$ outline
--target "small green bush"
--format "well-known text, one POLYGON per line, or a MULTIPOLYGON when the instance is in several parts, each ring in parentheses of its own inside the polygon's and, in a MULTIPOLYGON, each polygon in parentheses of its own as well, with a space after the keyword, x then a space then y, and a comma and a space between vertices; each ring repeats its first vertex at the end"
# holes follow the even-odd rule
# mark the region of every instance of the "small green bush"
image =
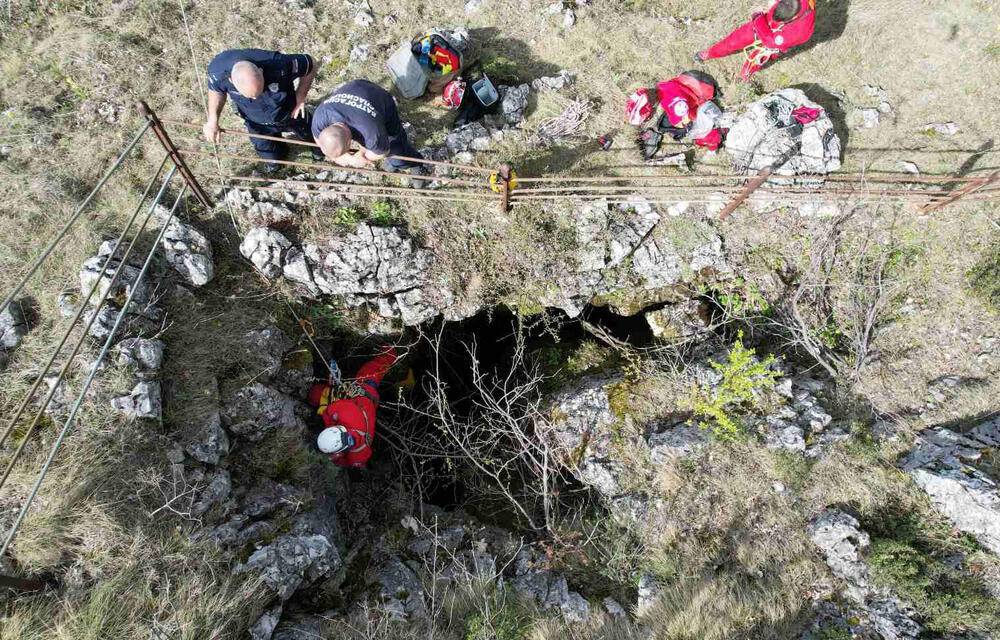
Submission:
POLYGON ((725 363, 712 362, 712 367, 724 377, 716 388, 697 390, 692 408, 696 416, 708 420, 701 426, 711 429, 714 436, 723 441, 739 440, 745 437, 745 426, 732 412, 756 406, 758 392, 773 389, 778 373, 770 369, 775 357, 769 356, 760 361, 754 349, 745 347, 741 330, 729 353, 725 363))
POLYGON ((334 223, 344 226, 352 227, 356 225, 364 219, 363 213, 358 207, 348 206, 338 207, 334 213, 333 219, 334 223))
POLYGON ((385 201, 376 201, 371 206, 369 217, 369 221, 376 226, 391 226, 397 224, 400 219, 400 214, 396 206, 393 202, 385 201))

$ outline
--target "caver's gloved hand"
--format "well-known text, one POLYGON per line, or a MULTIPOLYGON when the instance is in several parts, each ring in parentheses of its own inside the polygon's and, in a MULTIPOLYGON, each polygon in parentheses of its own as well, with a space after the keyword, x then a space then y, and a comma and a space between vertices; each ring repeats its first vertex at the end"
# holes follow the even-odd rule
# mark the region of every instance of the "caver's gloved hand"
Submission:
POLYGON ((644 161, 652 158, 658 151, 662 142, 663 135, 654 129, 645 129, 640 134, 637 140, 638 145, 643 154, 644 161))

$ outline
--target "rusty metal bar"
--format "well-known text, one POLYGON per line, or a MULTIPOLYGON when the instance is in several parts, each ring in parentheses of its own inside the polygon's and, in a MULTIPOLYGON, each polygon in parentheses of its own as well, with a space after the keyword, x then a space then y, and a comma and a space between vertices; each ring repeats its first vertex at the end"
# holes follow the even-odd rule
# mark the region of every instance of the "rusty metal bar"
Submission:
POLYGON ((23 592, 34 592, 43 590, 47 584, 44 581, 37 579, 16 577, 0 574, 0 588, 7 588, 23 592))
POLYGON ((393 193, 406 194, 428 194, 447 198, 453 196, 463 198, 472 198, 483 199, 490 198, 493 194, 488 192, 480 193, 452 190, 453 191, 421 188, 358 184, 303 180, 283 179, 275 179, 263 177, 243 176, 223 176, 229 180, 248 182, 293 184, 332 188, 340 188, 349 192, 354 189, 377 190, 385 195, 393 193))
POLYGON ((499 166, 497 174, 499 179, 500 197, 500 209, 501 213, 508 213, 511 209, 510 203, 511 187, 511 182, 512 172, 509 164, 504 163, 499 166))
MULTIPOLYGON (((313 163, 283 160, 269 160, 254 156, 247 156, 225 153, 218 153, 196 149, 183 149, 184 153, 201 156, 220 157, 258 163, 272 163, 290 166, 304 167, 324 170, 343 171, 349 173, 386 176, 391 177, 399 177, 405 174, 373 169, 364 169, 345 167, 327 163, 313 163)), ((428 180, 460 185, 488 188, 484 182, 448 177, 426 176, 428 180)))
MULTIPOLYGON (((406 156, 389 155, 384 159, 390 159, 421 163, 431 165, 447 167, 489 175, 493 171, 480 167, 425 159, 406 156)), ((271 136, 224 128, 220 128, 220 132, 233 134, 251 138, 262 139, 315 148, 320 146, 316 143, 293 138, 285 138, 277 136, 271 136)), ((170 124, 200 130, 201 126, 195 123, 167 119, 163 121, 170 124)))
POLYGON ((1000 179, 1000 169, 989 176, 979 180, 979 182, 970 184, 952 195, 939 201, 930 203, 921 208, 921 213, 926 214, 931 213, 943 207, 953 203, 965 197, 973 194, 981 190, 1000 179))
MULTIPOLYGON (((583 195, 589 192, 606 193, 625 192, 662 191, 674 192, 699 191, 723 191, 736 189, 739 185, 671 185, 591 186, 572 186, 548 188, 518 189, 514 196, 521 193, 527 194, 562 193, 569 192, 583 195)), ((797 193, 821 195, 826 194, 874 194, 907 195, 912 194, 929 196, 946 195, 950 192, 943 190, 911 190, 903 189, 895 190, 887 187, 877 187, 848 188, 842 189, 819 186, 813 189, 803 185, 791 185, 787 187, 780 185, 773 185, 784 193, 797 193)))
POLYGON ((182 155, 171 139, 162 122, 145 101, 139 101, 137 106, 139 111, 148 121, 161 144, 170 156, 174 164, 188 186, 202 205, 209 209, 213 208, 213 203, 201 186, 185 161, 182 155))
MULTIPOLYGON (((668 181, 690 181, 713 180, 722 181, 745 180, 748 176, 740 174, 669 174, 667 175, 644 175, 614 176, 604 175, 584 177, 573 176, 559 177, 552 176, 519 178, 518 182, 525 184, 559 182, 590 183, 663 180, 668 181)), ((834 173, 825 175, 819 174, 805 174, 795 177, 814 177, 818 180, 835 182, 932 184, 959 182, 977 182, 982 178, 956 178, 945 176, 921 176, 909 174, 890 174, 874 175, 870 173, 834 173)))
POLYGON ((283 187, 255 187, 255 190, 279 193, 286 193, 289 191, 320 194, 329 194, 356 197, 381 198, 385 199, 393 197, 417 200, 448 202, 463 202, 486 203, 492 200, 486 197, 465 197, 460 199, 441 197, 419 194, 404 196, 397 194, 375 193, 362 193, 346 191, 311 189, 307 187, 300 188, 291 186, 283 187))

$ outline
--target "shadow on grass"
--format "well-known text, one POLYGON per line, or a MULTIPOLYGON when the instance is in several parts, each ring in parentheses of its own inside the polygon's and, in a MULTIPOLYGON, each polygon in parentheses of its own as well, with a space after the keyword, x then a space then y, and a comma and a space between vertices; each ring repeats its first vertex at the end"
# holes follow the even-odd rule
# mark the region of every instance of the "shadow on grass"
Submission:
POLYGON ((810 100, 817 103, 825 109, 833 124, 835 132, 840 139, 842 160, 849 148, 850 131, 847 122, 847 117, 839 98, 818 84, 812 83, 801 83, 791 87, 803 91, 810 100))

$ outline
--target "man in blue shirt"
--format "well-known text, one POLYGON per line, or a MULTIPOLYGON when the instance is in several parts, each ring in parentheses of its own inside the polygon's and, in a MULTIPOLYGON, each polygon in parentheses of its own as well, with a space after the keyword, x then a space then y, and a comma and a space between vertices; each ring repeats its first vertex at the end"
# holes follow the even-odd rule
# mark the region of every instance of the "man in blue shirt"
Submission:
MULTIPOLYGON (((410 158, 421 158, 420 154, 411 144, 403 127, 394 98, 383 88, 364 80, 355 80, 345 84, 338 89, 315 110, 312 123, 312 133, 327 159, 343 167, 365 168, 389 156, 402 156, 410 158), (358 147, 352 150, 352 142, 358 147)), ((386 161, 386 167, 390 172, 409 168, 411 173, 423 174, 423 165, 417 162, 389 157, 386 161)), ((413 183, 418 185, 423 182, 414 178, 413 183)))
MULTIPOLYGON (((279 137, 285 132, 290 132, 298 139, 309 140, 311 136, 310 119, 306 109, 306 98, 316 73, 315 62, 311 56, 303 54, 291 55, 259 49, 235 49, 221 52, 208 64, 208 119, 203 128, 204 137, 211 142, 218 142, 221 137, 218 119, 228 97, 250 133, 279 137)), ((288 155, 288 145, 282 142, 255 138, 250 139, 259 156, 267 160, 282 160, 288 155)), ((268 170, 276 170, 276 165, 268 163, 268 170)))

